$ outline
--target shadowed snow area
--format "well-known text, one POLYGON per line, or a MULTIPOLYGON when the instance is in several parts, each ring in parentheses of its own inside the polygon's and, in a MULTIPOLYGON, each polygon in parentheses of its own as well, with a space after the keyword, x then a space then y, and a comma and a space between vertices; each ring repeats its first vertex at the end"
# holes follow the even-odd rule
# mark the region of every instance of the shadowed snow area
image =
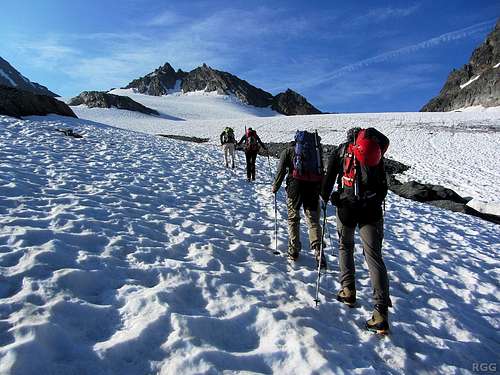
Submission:
MULTIPOLYGON (((472 371, 473 363, 498 361, 500 319, 499 315, 500 239, 499 226, 465 215, 446 211, 388 194, 384 248, 394 306, 391 310, 392 335, 382 339, 363 330, 364 321, 371 315, 371 287, 361 248, 355 246, 360 308, 348 309, 333 299, 338 286, 337 249, 333 207, 328 211, 327 256, 330 268, 322 283, 319 309, 313 303, 316 275, 312 253, 305 247, 296 266, 288 266, 284 256, 273 255, 274 212, 267 159, 258 158, 257 184, 248 184, 244 179, 242 154, 235 172, 223 168, 221 150, 213 145, 198 145, 161 138, 81 120, 58 117, 18 120, 0 116, 0 374, 189 374, 233 372, 275 374, 392 373, 451 373, 472 371), (67 126, 84 135, 83 139, 70 138, 54 130, 67 126)), ((282 188, 278 195, 279 211, 279 249, 287 249, 285 193, 282 188)), ((302 244, 307 244, 304 225, 302 244)))

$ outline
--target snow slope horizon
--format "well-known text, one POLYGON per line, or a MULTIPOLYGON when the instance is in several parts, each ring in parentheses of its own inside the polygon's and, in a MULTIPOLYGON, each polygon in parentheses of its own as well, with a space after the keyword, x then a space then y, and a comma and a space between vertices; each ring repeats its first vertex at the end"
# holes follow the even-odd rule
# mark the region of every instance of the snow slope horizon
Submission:
MULTIPOLYGON (((365 269, 358 276, 359 309, 347 309, 332 299, 338 286, 331 242, 327 249, 331 270, 323 282, 320 309, 312 307, 315 275, 313 255, 304 250, 298 266, 290 270, 283 258, 272 255, 273 210, 265 159, 258 158, 259 184, 242 182, 242 167, 235 172, 216 167, 222 158, 216 146, 182 143, 84 121, 53 116, 20 120, 0 116, 0 266, 2 282, 0 289, 0 372, 16 374, 67 373, 120 374, 253 372, 258 373, 451 373, 472 371, 474 363, 494 361, 500 349, 498 340, 500 296, 498 285, 500 238, 498 226, 469 216, 402 199, 389 194, 384 249, 393 295, 392 336, 382 341, 360 328, 371 310, 369 277, 365 269), (53 130, 68 126, 86 136, 78 141, 53 130)), ((279 249, 286 247, 286 226, 280 224, 279 249)), ((286 215, 283 189, 278 196, 280 219, 286 215)), ((355 252, 357 269, 365 268, 361 251, 355 252)), ((333 211, 329 211, 329 222, 333 224, 333 211)))
MULTIPOLYGON (((152 134, 168 134, 209 138, 212 144, 218 144, 220 132, 227 126, 234 128, 238 137, 243 134, 246 126, 257 129, 264 142, 287 142, 292 140, 296 129, 317 130, 322 138, 323 143, 336 145, 342 142, 348 129, 355 126, 367 127, 374 126, 389 136, 391 143, 387 156, 412 167, 399 178, 403 181, 416 180, 420 182, 441 185, 456 191, 461 195, 484 202, 497 204, 500 196, 500 158, 496 157, 500 138, 500 108, 491 108, 481 111, 473 111, 437 113, 428 112, 398 113, 325 114, 321 115, 258 117, 246 112, 235 118, 227 118, 219 102, 210 102, 211 119, 199 120, 204 114, 196 107, 196 100, 204 96, 193 96, 195 101, 188 103, 185 96, 177 96, 178 100, 139 94, 130 95, 131 90, 120 90, 121 95, 128 95, 142 104, 153 108, 164 114, 176 117, 180 114, 172 110, 181 102, 185 103, 182 112, 184 121, 173 121, 166 118, 157 118, 133 112, 114 109, 91 109, 80 106, 72 108, 78 117, 126 129, 152 134)), ((234 117, 239 113, 231 112, 234 117)))

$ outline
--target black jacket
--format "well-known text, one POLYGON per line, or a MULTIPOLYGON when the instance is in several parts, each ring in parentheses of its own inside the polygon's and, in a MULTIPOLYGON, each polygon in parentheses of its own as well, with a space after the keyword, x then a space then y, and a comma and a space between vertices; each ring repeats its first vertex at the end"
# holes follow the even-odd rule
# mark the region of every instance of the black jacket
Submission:
MULTIPOLYGON (((267 148, 263 142, 261 140, 259 136, 255 133, 256 138, 259 145, 263 148, 267 150, 267 148)), ((245 133, 237 144, 238 146, 243 144, 246 142, 247 136, 245 133)), ((256 151, 250 151, 253 152, 258 152, 256 151)), ((246 149, 245 151, 247 151, 246 149)))
POLYGON ((377 221, 382 217, 382 204, 387 194, 388 189, 384 163, 383 159, 376 167, 366 167, 358 166, 356 173, 356 177, 359 185, 359 195, 355 196, 353 187, 342 187, 341 180, 343 173, 343 167, 344 153, 349 143, 343 143, 335 149, 329 159, 326 175, 322 184, 321 193, 322 198, 326 201, 331 198, 333 204, 337 206, 339 218, 346 225, 352 226, 356 224, 369 223, 377 221), (330 196, 336 181, 339 184, 338 191, 330 196))
POLYGON ((316 210, 319 202, 319 195, 321 187, 321 182, 313 182, 297 180, 292 176, 294 168, 293 160, 295 155, 295 149, 293 141, 286 149, 282 151, 273 186, 273 190, 276 191, 281 187, 283 181, 286 176, 286 190, 288 198, 293 201, 293 205, 297 208, 303 204, 305 208, 316 210))

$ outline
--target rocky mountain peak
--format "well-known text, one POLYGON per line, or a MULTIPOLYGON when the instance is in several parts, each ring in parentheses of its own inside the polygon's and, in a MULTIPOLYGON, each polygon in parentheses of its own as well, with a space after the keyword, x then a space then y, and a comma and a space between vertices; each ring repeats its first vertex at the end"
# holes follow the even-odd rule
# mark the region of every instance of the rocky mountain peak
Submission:
POLYGON ((500 19, 496 24, 494 30, 490 33, 482 44, 474 50, 468 63, 461 68, 452 70, 438 96, 430 100, 420 111, 450 111, 465 107, 480 105, 485 107, 496 106, 500 106, 500 23, 500 19))
POLYGON ((125 88, 130 89, 131 88, 140 93, 157 96, 166 95, 172 90, 176 88, 176 84, 178 80, 181 80, 187 74, 180 69, 176 72, 168 62, 159 67, 152 72, 129 83, 125 88))
POLYGON ((60 96, 51 91, 47 89, 47 87, 31 81, 25 77, 11 65, 7 61, 0 57, 0 85, 7 87, 13 87, 24 91, 28 91, 36 94, 45 95, 53 97, 57 97, 60 96))
POLYGON ((298 115, 319 114, 323 113, 309 103, 306 98, 289 88, 285 92, 277 94, 273 99, 273 102, 271 108, 276 111, 286 115, 298 115))

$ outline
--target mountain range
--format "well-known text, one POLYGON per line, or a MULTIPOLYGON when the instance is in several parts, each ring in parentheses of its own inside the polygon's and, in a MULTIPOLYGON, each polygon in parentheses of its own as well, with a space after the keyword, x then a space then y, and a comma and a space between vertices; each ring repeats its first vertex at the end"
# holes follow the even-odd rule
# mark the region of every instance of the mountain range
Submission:
POLYGON ((176 72, 168 62, 154 71, 129 83, 124 89, 133 89, 137 92, 155 96, 168 95, 179 90, 184 93, 200 91, 211 92, 216 92, 221 95, 235 95, 242 103, 258 107, 269 107, 278 112, 285 115, 299 115, 318 114, 323 113, 311 104, 301 95, 290 89, 274 96, 270 93, 258 88, 230 73, 213 69, 205 64, 186 73, 179 68, 176 72))
POLYGON ((498 20, 494 29, 487 37, 485 41, 477 48, 473 52, 468 63, 459 69, 454 69, 449 75, 443 87, 438 95, 427 103, 421 110, 434 112, 443 111, 450 111, 473 106, 481 106, 485 107, 500 106, 500 20, 498 20))

